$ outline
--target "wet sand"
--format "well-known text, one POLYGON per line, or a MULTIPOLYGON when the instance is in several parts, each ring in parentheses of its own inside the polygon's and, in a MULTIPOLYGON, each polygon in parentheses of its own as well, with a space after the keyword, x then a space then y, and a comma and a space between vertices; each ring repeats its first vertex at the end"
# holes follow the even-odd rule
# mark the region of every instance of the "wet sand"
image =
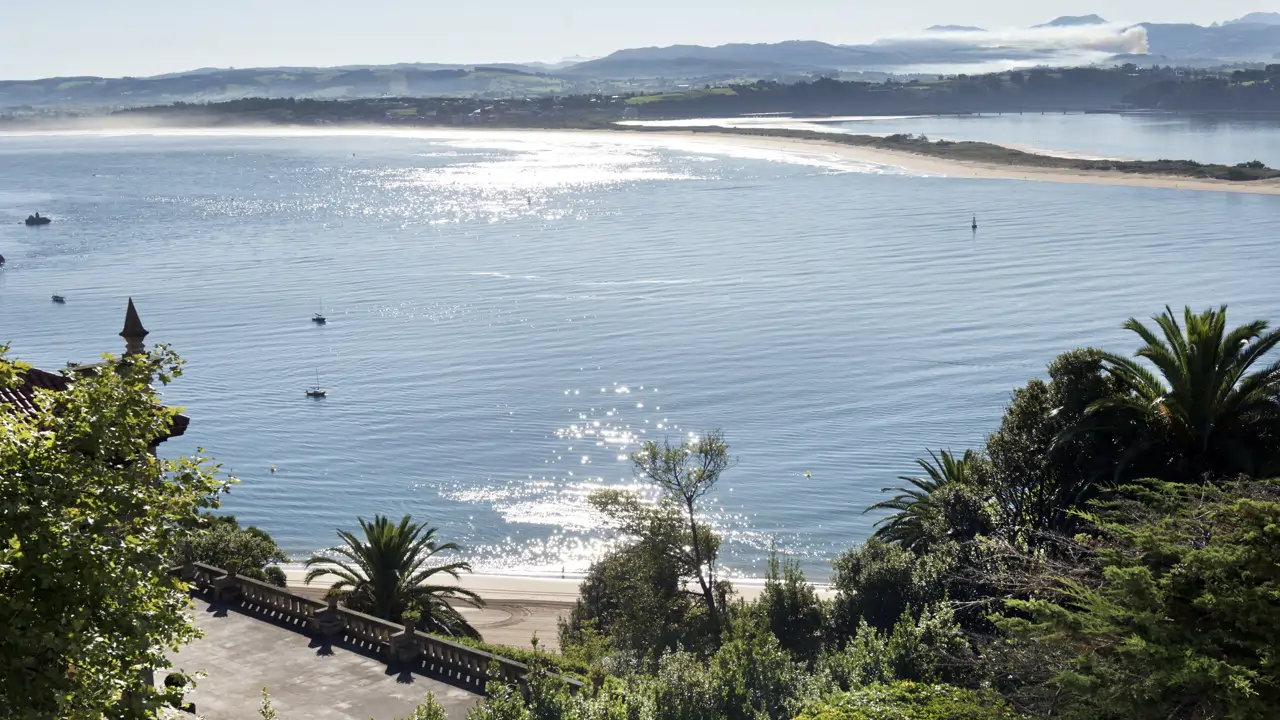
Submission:
MULTIPOLYGON (((796 153, 897 168, 908 172, 948 178, 991 179, 1036 182, 1069 183, 1269 195, 1280 195, 1280 179, 1241 182, 1160 175, 1148 175, 1102 171, 1072 170, 954 160, 902 151, 857 146, 826 140, 758 136, 710 130, 657 132, 621 131, 631 136, 640 136, 653 140, 676 137, 685 145, 730 146, 796 153)), ((591 131, 610 133, 614 131, 591 131)))

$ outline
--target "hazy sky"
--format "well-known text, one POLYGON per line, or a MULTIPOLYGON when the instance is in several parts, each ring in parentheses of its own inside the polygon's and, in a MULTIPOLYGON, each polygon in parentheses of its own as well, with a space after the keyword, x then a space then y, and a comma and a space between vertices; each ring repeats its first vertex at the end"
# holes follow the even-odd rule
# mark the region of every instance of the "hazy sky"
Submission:
POLYGON ((1025 26, 1046 21, 1058 15, 1097 13, 1112 21, 1194 22, 1202 24, 1234 18, 1251 11, 1280 9, 1256 0, 1110 0, 1093 5, 1040 3, 1023 0, 907 0, 903 2, 856 0, 641 0, 590 3, 576 0, 183 0, 0 0, 0 79, 22 79, 66 75, 148 75, 206 67, 297 66, 418 62, 481 62, 553 60, 575 55, 600 56, 624 47, 813 39, 836 43, 862 42, 885 36, 908 35, 932 24, 978 25, 989 29, 1025 26))

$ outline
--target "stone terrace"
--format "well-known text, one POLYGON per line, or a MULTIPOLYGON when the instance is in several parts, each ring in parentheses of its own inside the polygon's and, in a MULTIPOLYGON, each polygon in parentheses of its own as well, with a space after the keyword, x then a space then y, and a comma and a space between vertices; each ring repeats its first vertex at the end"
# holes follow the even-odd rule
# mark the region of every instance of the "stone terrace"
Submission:
POLYGON ((348 649, 319 642, 298 631, 221 605, 214 606, 199 597, 193 599, 197 624, 205 631, 205 637, 169 656, 175 671, 208 673, 186 700, 195 703, 198 714, 207 720, 246 720, 257 718, 262 686, 266 686, 281 720, 392 719, 406 716, 432 691, 452 720, 461 720, 480 697, 472 692, 414 673, 389 671, 386 662, 348 649))

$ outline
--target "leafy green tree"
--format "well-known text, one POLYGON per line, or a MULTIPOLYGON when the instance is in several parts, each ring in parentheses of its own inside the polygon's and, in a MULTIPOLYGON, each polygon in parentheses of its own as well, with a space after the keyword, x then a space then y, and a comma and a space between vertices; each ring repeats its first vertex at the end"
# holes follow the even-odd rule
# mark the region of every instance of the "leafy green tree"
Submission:
MULTIPOLYGON (((593 563, 580 587, 580 596, 561 630, 561 647, 572 653, 602 635, 608 639, 607 649, 622 654, 620 659, 634 666, 652 667, 664 651, 681 646, 690 649, 713 650, 713 637, 700 590, 687 589, 697 571, 682 507, 669 500, 650 506, 631 493, 604 490, 593 494, 589 502, 631 539, 593 563)), ((703 557, 716 557, 720 541, 705 524, 698 527, 703 557)), ((727 583, 722 583, 721 592, 728 592, 727 583)))
POLYGON ((1102 357, 1107 372, 1122 388, 1121 394, 1097 400, 1088 410, 1091 417, 1102 430, 1140 428, 1141 436, 1117 466, 1117 477, 1136 460, 1138 470, 1171 480, 1194 480, 1206 474, 1265 476, 1280 470, 1280 361, 1253 370, 1280 342, 1280 329, 1268 331, 1268 323, 1259 319, 1228 331, 1226 305, 1197 314, 1185 307, 1183 328, 1170 308, 1154 319, 1160 335, 1132 317, 1123 325, 1144 341, 1133 359, 1105 352, 1102 357))
POLYGON ((1136 434, 1118 429, 1105 434, 1079 432, 1089 407, 1121 392, 1119 384, 1104 372, 1101 352, 1085 348, 1062 354, 1048 366, 1048 382, 1036 378, 1014 392, 997 431, 988 437, 986 448, 989 468, 983 475, 983 488, 991 495, 996 533, 1023 544, 1038 544, 1047 534, 1070 533, 1076 521, 1072 511, 1083 507, 1111 479, 1125 447, 1136 440, 1136 434))
MULTIPOLYGON (((157 707, 163 693, 145 682, 144 669, 169 667, 164 653, 196 638, 199 632, 186 611, 189 606, 187 586, 165 572, 191 531, 190 527, 200 510, 216 507, 218 495, 228 487, 205 458, 159 459, 149 452, 155 441, 168 435, 177 410, 163 407, 151 383, 167 383, 182 372, 178 356, 163 347, 131 356, 124 362, 110 358, 93 373, 79 374, 64 392, 37 391, 34 414, 0 404, 0 717, 16 719, 124 717, 157 707)), ((23 366, 3 360, 0 347, 0 388, 13 388, 23 381, 23 366)))
POLYGON ((1120 489, 1119 500, 1106 502, 1086 518, 1092 525, 1083 562, 1054 574, 1056 592, 1042 591, 1037 598, 1009 602, 1012 614, 999 624, 1010 640, 1035 651, 1023 658, 1023 672, 1041 671, 1050 691, 1041 694, 1040 712, 1062 717, 1164 719, 1271 717, 1280 705, 1280 665, 1274 659, 1280 640, 1280 485, 1273 481, 1232 483, 1221 487, 1154 482, 1120 489))
POLYGON ((827 634, 827 610, 812 584, 808 583, 797 561, 790 559, 780 563, 776 550, 771 548, 768 572, 762 594, 755 604, 755 610, 761 614, 766 625, 784 649, 803 660, 812 661, 821 649, 827 634))
POLYGON ((713 548, 704 545, 703 538, 710 536, 699 525, 696 515, 696 503, 714 487, 723 472, 731 467, 733 462, 722 432, 715 430, 675 447, 665 440, 661 445, 652 441, 646 442, 641 450, 631 455, 636 476, 658 485, 669 498, 685 510, 688 527, 690 562, 686 563, 698 585, 713 632, 718 635, 722 624, 723 597, 717 578, 716 554, 713 548))
POLYGON ((886 543, 873 538, 861 546, 845 552, 834 561, 831 585, 837 592, 832 609, 833 630, 845 639, 852 638, 862 620, 881 630, 891 630, 908 607, 920 610, 942 599, 947 592, 946 579, 955 566, 955 553, 941 551, 918 556, 898 545, 886 543))
POLYGON ((758 718, 769 718, 773 720, 789 720, 799 708, 797 703, 805 689, 805 667, 796 662, 767 629, 758 629, 748 625, 734 626, 722 646, 711 659, 710 672, 713 685, 719 689, 721 709, 717 715, 730 720, 754 720, 758 718))
POLYGON ((323 577, 336 578, 329 591, 344 594, 344 602, 351 608, 394 621, 401 621, 404 613, 412 608, 420 613, 419 626, 430 632, 475 638, 480 635, 453 606, 451 602, 483 607, 483 601, 477 594, 453 584, 439 584, 445 575, 457 581, 461 572, 472 572, 469 563, 462 561, 432 564, 438 554, 461 551, 454 542, 438 543, 435 529, 415 522, 406 514, 398 524, 378 514, 372 523, 358 517, 364 539, 346 531, 337 531, 343 544, 332 549, 334 557, 314 556, 304 563, 310 568, 305 579, 306 584, 323 577))
POLYGON ((905 609, 891 631, 882 631, 861 621, 853 637, 844 648, 830 648, 820 656, 815 667, 840 689, 845 690, 876 683, 885 683, 900 680, 928 682, 967 682, 972 679, 973 651, 947 603, 940 602, 926 607, 916 618, 910 608, 905 609))
POLYGON ((974 477, 979 471, 980 457, 970 449, 959 458, 944 449, 940 457, 931 451, 932 462, 920 458, 916 462, 926 472, 924 477, 899 477, 913 488, 894 487, 884 488, 881 492, 898 492, 895 497, 868 507, 864 513, 880 510, 893 510, 897 511, 877 522, 876 538, 883 541, 897 543, 909 550, 926 552, 931 542, 940 539, 969 539, 990 529, 981 502, 971 493, 963 492, 974 484, 974 477))
POLYGON ((242 528, 233 515, 207 515, 200 519, 201 527, 184 547, 179 556, 179 563, 200 562, 224 569, 234 567, 239 574, 283 587, 285 583, 284 572, 276 565, 287 561, 288 557, 267 533, 254 526, 242 528))

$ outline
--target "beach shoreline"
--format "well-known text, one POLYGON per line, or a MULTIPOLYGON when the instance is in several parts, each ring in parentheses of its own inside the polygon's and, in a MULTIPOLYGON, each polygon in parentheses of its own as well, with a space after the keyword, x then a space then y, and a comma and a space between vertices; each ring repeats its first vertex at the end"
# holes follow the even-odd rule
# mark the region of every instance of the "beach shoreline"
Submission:
POLYGON ((662 131, 630 130, 591 130, 567 132, 637 135, 652 140, 675 137, 685 142, 703 143, 710 148, 732 146, 803 154, 895 168, 908 172, 953 179, 979 179, 1099 185, 1280 196, 1280 180, 1234 181, 1176 176, 1010 165, 944 158, 898 150, 851 145, 834 139, 795 138, 754 135, 712 128, 662 131))
MULTIPOLYGON (((476 592, 486 602, 483 609, 460 604, 455 606, 481 633, 485 641, 493 644, 527 648, 533 648, 532 639, 536 634, 540 647, 558 649, 558 627, 561 620, 567 620, 574 603, 578 600, 581 578, 479 574, 466 574, 461 576, 457 586, 476 592)), ((300 564, 282 565, 290 591, 318 600, 322 598, 330 581, 322 577, 310 585, 304 584, 306 569, 300 564)), ((765 582, 761 578, 731 579, 738 596, 749 601, 760 596, 765 582)), ((826 600, 835 596, 834 591, 828 585, 815 584, 819 596, 826 600)))
MULTIPOLYGON (((411 137, 454 137, 466 134, 534 133, 617 140, 627 138, 660 146, 699 147, 709 153, 735 148, 779 152, 828 160, 841 160, 938 178, 1000 180, 1133 187, 1259 195, 1280 195, 1280 178, 1236 181, 1171 174, 1159 174, 993 162, 920 153, 908 150, 851 143, 839 133, 830 133, 830 140, 813 131, 803 131, 803 137, 746 132, 733 128, 713 126, 684 126, 664 130, 659 126, 620 126, 584 129, 567 128, 422 126, 407 128, 373 124, 336 125, 321 128, 301 125, 218 126, 160 127, 91 130, 86 128, 0 132, 0 136, 12 135, 26 137, 96 134, 184 135, 195 134, 291 135, 297 133, 327 135, 383 135, 411 137)), ((1022 153, 1029 157, 1068 160, 1075 158, 1020 151, 1009 146, 981 142, 990 148, 1022 153)))
MULTIPOLYGON (((461 575, 458 586, 477 593, 484 599, 507 602, 516 601, 571 605, 578 600, 582 577, 555 577, 531 575, 510 575, 473 573, 461 575)), ((310 585, 305 585, 304 580, 307 570, 302 564, 289 563, 282 566, 290 589, 301 591, 310 594, 313 590, 321 595, 328 584, 325 579, 318 579, 310 585)), ((761 594, 765 582, 764 578, 730 578, 738 595, 748 600, 754 599, 761 594)), ((834 591, 825 583, 813 583, 822 597, 834 597, 834 591)))

